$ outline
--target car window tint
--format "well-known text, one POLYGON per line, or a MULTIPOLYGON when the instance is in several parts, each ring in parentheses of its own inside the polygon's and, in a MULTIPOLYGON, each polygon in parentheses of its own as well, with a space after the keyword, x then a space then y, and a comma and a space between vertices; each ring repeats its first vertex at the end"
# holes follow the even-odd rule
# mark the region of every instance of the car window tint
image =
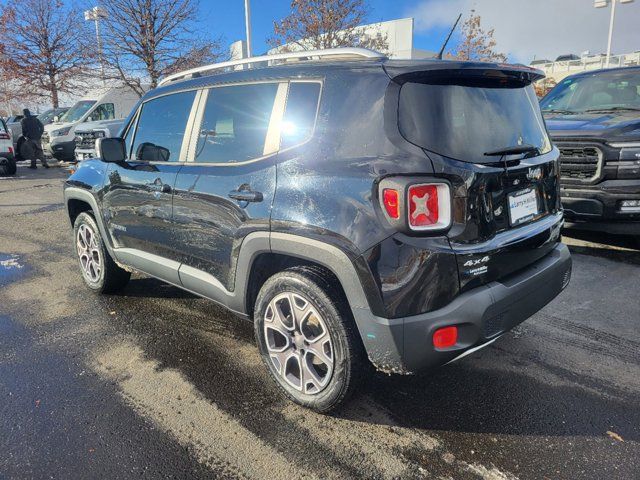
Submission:
POLYGON ((132 119, 124 137, 126 147, 126 151, 129 158, 134 158, 131 154, 132 141, 133 139, 136 123, 136 115, 132 119))
POLYGON ((196 146, 195 157, 195 162, 227 163, 240 162, 263 156, 266 137, 278 86, 277 82, 257 84, 229 86, 210 89, 208 95, 196 146))
POLYGON ((282 137, 281 144, 281 148, 286 148, 306 141, 312 134, 315 122, 320 91, 320 83, 314 82, 292 82, 290 85, 281 133, 282 137))
POLYGON ((189 91, 164 96, 148 101, 143 104, 134 139, 131 157, 137 160, 146 161, 180 161, 180 154, 188 119, 196 93, 195 91, 189 91))

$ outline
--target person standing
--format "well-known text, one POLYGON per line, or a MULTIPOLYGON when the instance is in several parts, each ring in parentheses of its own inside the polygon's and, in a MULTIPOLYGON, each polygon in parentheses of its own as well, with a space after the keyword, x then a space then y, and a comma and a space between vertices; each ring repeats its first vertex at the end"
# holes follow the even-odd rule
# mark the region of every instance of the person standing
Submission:
POLYGON ((37 161, 39 158, 44 168, 50 168, 45 158, 41 142, 42 135, 44 132, 44 127, 42 123, 36 116, 32 116, 29 110, 25 108, 23 111, 24 117, 21 121, 22 134, 25 138, 20 151, 22 158, 31 160, 30 169, 37 169, 37 161))

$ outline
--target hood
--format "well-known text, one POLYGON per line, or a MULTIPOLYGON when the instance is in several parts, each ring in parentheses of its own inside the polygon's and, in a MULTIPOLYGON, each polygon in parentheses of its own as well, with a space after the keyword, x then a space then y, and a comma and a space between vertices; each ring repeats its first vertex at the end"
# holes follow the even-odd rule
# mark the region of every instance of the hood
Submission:
POLYGON ((51 123, 44 126, 44 128, 45 132, 50 133, 53 131, 61 129, 67 127, 72 127, 76 124, 74 123, 62 123, 59 122, 55 123, 51 123))
POLYGON ((90 131, 96 129, 102 129, 121 125, 124 121, 124 119, 112 119, 108 120, 89 122, 84 123, 80 126, 79 124, 76 128, 76 131, 84 131, 82 132, 90 131))
POLYGON ((631 141, 640 140, 640 111, 621 111, 620 112, 571 114, 551 113, 544 114, 547 127, 552 138, 563 137, 581 137, 600 138, 608 140, 631 141))

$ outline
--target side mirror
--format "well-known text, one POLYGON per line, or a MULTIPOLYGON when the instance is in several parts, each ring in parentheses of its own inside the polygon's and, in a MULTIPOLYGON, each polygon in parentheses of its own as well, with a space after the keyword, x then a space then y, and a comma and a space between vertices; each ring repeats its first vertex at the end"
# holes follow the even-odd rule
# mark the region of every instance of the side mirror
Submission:
POLYGON ((167 148, 160 146, 154 144, 149 142, 144 142, 139 145, 135 155, 137 160, 152 162, 157 161, 169 161, 170 152, 167 148))
POLYGON ((126 160, 126 145, 124 139, 115 137, 113 138, 98 138, 96 141, 96 150, 98 153, 100 159, 105 162, 110 162, 114 163, 123 162, 126 160))

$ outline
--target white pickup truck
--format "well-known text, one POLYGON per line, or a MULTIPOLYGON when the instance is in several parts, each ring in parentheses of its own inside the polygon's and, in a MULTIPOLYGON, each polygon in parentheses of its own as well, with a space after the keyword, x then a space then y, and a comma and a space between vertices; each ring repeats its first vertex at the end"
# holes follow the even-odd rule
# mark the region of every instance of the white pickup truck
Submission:
POLYGON ((96 151, 95 146, 97 138, 107 138, 117 136, 125 120, 126 119, 114 119, 94 122, 88 122, 76 127, 75 132, 75 152, 74 156, 76 161, 81 161, 96 157, 96 151))

